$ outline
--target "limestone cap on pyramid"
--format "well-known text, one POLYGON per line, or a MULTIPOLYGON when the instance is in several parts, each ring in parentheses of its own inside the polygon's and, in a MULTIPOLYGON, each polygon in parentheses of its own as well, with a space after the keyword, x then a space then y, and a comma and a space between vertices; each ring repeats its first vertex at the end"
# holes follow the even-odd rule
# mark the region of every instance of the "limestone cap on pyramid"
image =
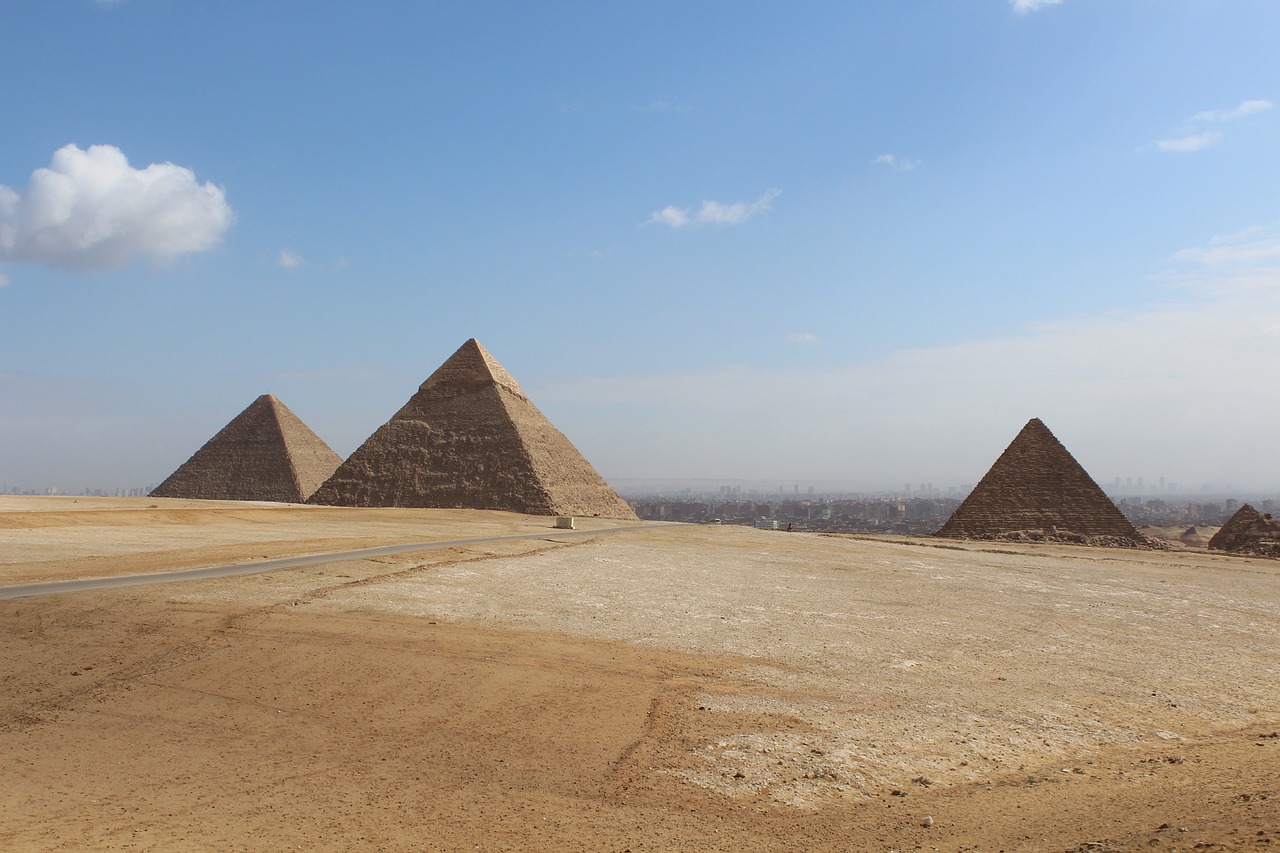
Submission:
POLYGON ((484 347, 476 338, 470 338, 466 342, 419 386, 419 391, 426 391, 441 384, 459 382, 492 382, 502 386, 524 398, 524 393, 516 381, 484 347))
POLYGON ((264 393, 250 404, 152 492, 151 496, 193 499, 304 502, 343 462, 336 453, 274 395, 264 393))

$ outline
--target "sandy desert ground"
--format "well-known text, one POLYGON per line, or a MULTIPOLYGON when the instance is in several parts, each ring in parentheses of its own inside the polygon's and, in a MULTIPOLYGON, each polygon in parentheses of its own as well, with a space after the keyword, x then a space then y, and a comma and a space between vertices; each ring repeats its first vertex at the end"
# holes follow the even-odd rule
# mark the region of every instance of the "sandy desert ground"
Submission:
POLYGON ((0 497, 0 587, 59 578, 110 576, 391 544, 527 534, 531 536, 251 575, 0 601, 0 850, 720 850, 965 851, 1266 850, 1280 844, 1280 563, 1192 551, 1161 552, 863 537, 652 524, 567 538, 546 520, 504 513, 343 509, 243 503, 0 497))

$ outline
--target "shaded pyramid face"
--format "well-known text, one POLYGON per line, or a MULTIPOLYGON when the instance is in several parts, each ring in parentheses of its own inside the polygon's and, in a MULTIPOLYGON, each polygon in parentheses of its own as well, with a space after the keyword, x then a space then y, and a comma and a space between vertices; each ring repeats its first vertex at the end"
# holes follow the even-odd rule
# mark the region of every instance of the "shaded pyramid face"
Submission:
POLYGON ((296 502, 304 502, 342 462, 341 458, 291 411, 272 395, 262 395, 228 424, 150 494, 155 497, 296 502))
POLYGON ((470 339, 422 384, 416 394, 357 450, 310 499, 311 503, 347 506, 418 507, 492 509, 539 515, 566 515, 634 519, 636 514, 524 394, 517 383, 476 340, 470 339))
POLYGON ((1142 541, 1135 528, 1039 419, 1031 419, 970 494, 935 535, 960 538, 997 536, 1017 531, 1054 529, 1060 533, 1072 533, 1090 537, 1106 536, 1142 541))

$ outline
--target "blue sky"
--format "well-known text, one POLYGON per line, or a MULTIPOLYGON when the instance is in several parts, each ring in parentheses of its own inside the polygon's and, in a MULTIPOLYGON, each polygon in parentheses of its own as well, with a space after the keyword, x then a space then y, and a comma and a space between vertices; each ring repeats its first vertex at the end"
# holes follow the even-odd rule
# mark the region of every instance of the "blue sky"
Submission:
POLYGON ((1280 342, 1280 6, 1269 0, 870 0, 858 3, 424 3, 9 0, 0 7, 0 473, 8 487, 113 488, 159 482, 260 393, 275 393, 343 456, 353 451, 466 338, 478 337, 607 478, 815 479, 864 486, 974 483, 1028 418, 1041 416, 1101 483, 1120 476, 1280 490, 1280 455, 1271 453, 1280 395, 1269 376, 1280 342))

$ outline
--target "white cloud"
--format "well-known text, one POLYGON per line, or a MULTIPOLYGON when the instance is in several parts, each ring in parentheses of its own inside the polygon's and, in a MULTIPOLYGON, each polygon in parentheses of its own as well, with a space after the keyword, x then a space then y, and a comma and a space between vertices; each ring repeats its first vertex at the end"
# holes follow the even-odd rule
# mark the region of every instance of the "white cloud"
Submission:
POLYGON ((34 170, 25 194, 0 184, 0 260, 42 263, 50 267, 81 272, 120 269, 143 258, 163 265, 185 254, 209 250, 217 245, 235 218, 222 189, 209 182, 198 184, 192 170, 166 162, 134 170, 118 147, 98 144, 83 150, 72 144, 55 151, 49 167, 34 170))
POLYGON ((1010 0, 1010 3, 1016 13, 1023 14, 1036 11, 1044 7, 1061 3, 1063 0, 1010 0))
POLYGON ((769 189, 753 202, 740 201, 730 204, 710 200, 704 201, 696 214, 689 209, 669 206, 653 213, 645 224, 662 224, 674 228, 680 228, 695 224, 732 225, 740 224, 757 215, 771 209, 773 200, 782 193, 777 189, 769 189))
POLYGON ((668 206, 658 211, 655 211, 650 217, 645 224, 663 224, 675 228, 681 228, 691 223, 689 210, 668 206))
POLYGON ((545 409, 563 409, 552 416, 569 434, 608 431, 618 449, 603 446, 592 463, 619 476, 836 479, 889 485, 923 478, 955 485, 975 482, 1029 417, 1042 417, 1097 480, 1108 481, 1116 476, 1162 476, 1194 488, 1206 483, 1280 487, 1280 459, 1258 454, 1280 414, 1280 391, 1263 378, 1280 344, 1280 228, 1250 230, 1177 253, 1171 277, 1181 285, 1163 301, 1135 310, 1032 324, 1013 334, 940 346, 897 350, 860 362, 817 370, 726 367, 663 374, 581 378, 529 390, 545 409), (620 404, 644 415, 622 425, 609 418, 620 404))
POLYGON ((1177 153, 1191 153, 1206 149, 1220 141, 1225 134, 1216 130, 1200 130, 1198 126, 1206 123, 1217 124, 1232 122, 1247 116, 1274 108, 1274 103, 1267 100, 1256 99, 1244 101, 1234 109, 1202 111, 1194 115, 1183 129, 1181 135, 1160 140, 1155 143, 1159 150, 1177 153))
POLYGON ((718 224, 738 224, 772 208, 772 201, 782 193, 778 189, 769 189, 753 202, 738 202, 726 205, 715 201, 704 201, 698 216, 698 221, 718 224))
POLYGON ((893 154, 887 153, 878 156, 870 162, 874 165, 883 165, 903 171, 911 171, 916 169, 921 165, 921 161, 917 159, 905 158, 900 158, 893 154))
POLYGON ((1243 101, 1238 107, 1230 110, 1214 110, 1201 112, 1192 117, 1191 122, 1229 122, 1252 114, 1269 110, 1275 107, 1273 102, 1266 100, 1257 99, 1243 101))
POLYGON ((818 345, 820 343, 819 339, 816 335, 809 333, 795 333, 787 336, 787 342, 793 345, 805 347, 818 345))
POLYGON ((277 258, 277 266, 284 269, 296 269, 305 265, 305 260, 291 250, 286 248, 280 251, 277 258))
POLYGON ((0 287, 6 286, 10 284, 10 280, 6 274, 0 272, 0 287))
POLYGON ((1202 150, 1215 144, 1222 139, 1223 134, 1215 131, 1204 132, 1160 140, 1155 143, 1160 150, 1178 153, 1189 153, 1202 150))

